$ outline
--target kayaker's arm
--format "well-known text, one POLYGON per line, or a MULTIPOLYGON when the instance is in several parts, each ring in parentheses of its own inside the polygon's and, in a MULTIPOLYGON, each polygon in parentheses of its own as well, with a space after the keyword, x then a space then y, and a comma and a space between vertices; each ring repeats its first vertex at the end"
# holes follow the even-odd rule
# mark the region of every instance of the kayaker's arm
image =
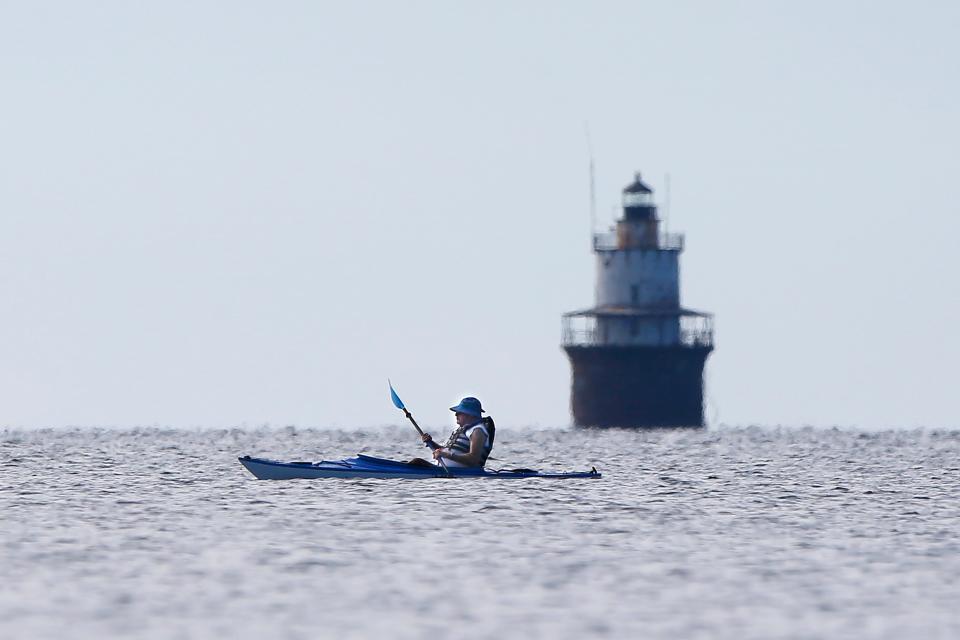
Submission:
POLYGON ((438 460, 443 457, 468 466, 481 466, 486 436, 483 431, 476 429, 470 436, 470 449, 468 453, 464 454, 452 451, 446 448, 442 448, 434 450, 433 457, 438 460))
POLYGON ((433 441, 431 436, 429 433, 425 433, 420 437, 427 447, 428 447, 432 450, 436 450, 440 448, 440 445, 433 441))

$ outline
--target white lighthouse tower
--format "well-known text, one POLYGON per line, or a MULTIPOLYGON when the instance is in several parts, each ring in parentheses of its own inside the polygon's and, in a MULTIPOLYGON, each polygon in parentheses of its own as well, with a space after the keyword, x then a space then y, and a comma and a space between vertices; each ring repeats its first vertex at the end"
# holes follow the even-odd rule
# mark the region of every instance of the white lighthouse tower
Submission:
POLYGON ((713 347, 712 315, 681 307, 679 283, 679 256, 683 249, 683 235, 662 233, 652 192, 639 175, 623 191, 623 215, 609 232, 594 235, 593 248, 597 259, 596 302, 594 307, 563 315, 563 346, 572 364, 571 406, 575 424, 586 426, 703 426, 703 366, 713 347))

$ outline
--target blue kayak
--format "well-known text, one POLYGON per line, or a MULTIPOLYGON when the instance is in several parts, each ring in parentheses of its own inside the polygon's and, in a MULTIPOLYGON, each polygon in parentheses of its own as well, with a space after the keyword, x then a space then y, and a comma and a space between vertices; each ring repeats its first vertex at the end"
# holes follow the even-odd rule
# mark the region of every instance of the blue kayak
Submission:
MULTIPOLYGON (((258 479, 274 480, 304 478, 395 478, 414 479, 447 477, 447 473, 440 466, 430 467, 416 465, 358 454, 356 457, 335 461, 305 462, 285 462, 245 456, 239 458, 240 463, 258 479)), ((591 478, 600 478, 601 474, 594 468, 584 472, 542 472, 530 469, 511 469, 495 470, 472 468, 450 468, 450 474, 455 477, 518 479, 531 478, 562 479, 591 478)))

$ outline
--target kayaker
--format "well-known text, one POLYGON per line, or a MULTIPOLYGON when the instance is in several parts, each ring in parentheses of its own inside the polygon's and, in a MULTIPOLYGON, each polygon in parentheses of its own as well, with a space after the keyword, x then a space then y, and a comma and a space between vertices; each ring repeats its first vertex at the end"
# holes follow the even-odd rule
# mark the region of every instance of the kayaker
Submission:
MULTIPOLYGON (((442 458, 447 466, 452 468, 471 467, 483 467, 491 451, 495 437, 495 426, 492 418, 482 416, 484 411, 479 400, 474 397, 465 397, 455 406, 449 409, 454 412, 458 427, 442 446, 434 443, 430 434, 426 433, 421 437, 433 450, 433 458, 438 461, 442 458)), ((411 461, 411 464, 431 464, 424 460, 418 458, 411 461)))

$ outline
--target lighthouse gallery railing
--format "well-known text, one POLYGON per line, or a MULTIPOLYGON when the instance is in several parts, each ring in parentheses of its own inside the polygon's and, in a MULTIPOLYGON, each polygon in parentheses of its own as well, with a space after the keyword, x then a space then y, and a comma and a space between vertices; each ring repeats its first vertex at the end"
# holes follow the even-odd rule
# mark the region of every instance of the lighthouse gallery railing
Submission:
POLYGON ((673 346, 696 347, 714 347, 712 316, 702 315, 677 315, 680 326, 675 336, 652 340, 641 338, 634 338, 621 332, 608 331, 605 327, 597 322, 597 317, 589 315, 564 316, 562 326, 562 347, 621 346, 673 346))
MULTIPOLYGON (((593 246, 595 251, 611 251, 625 248, 621 245, 621 241, 615 231, 594 234, 593 239, 593 246)), ((682 251, 684 246, 684 235, 679 233, 660 233, 658 236, 656 249, 663 250, 682 251)))

